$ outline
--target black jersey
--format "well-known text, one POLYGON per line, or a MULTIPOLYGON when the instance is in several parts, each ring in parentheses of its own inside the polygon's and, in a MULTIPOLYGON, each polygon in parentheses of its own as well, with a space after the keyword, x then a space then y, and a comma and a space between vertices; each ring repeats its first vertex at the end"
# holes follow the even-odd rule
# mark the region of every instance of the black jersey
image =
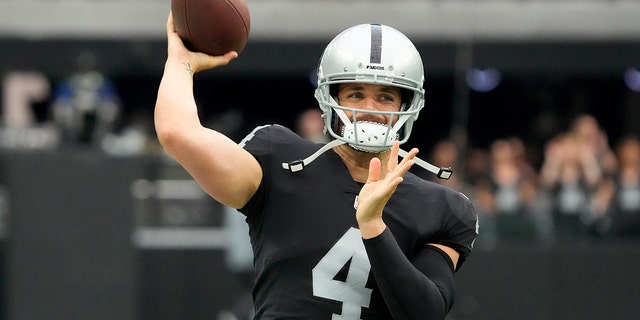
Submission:
MULTIPOLYGON (((321 145, 303 139, 288 129, 277 125, 257 128, 240 143, 259 161, 263 171, 263 179, 259 188, 247 205, 239 211, 247 216, 254 255, 256 278, 254 293, 257 319, 332 319, 332 315, 341 315, 340 319, 391 319, 389 312, 370 272, 371 268, 355 218, 357 198, 362 185, 353 180, 346 166, 335 152, 327 151, 300 172, 293 173, 282 168, 282 163, 304 158, 319 149, 321 145)), ((469 200, 458 192, 419 178, 408 172, 384 209, 383 218, 407 258, 427 243, 437 243, 449 246, 460 253, 459 266, 470 252, 476 235, 477 216, 469 200)))

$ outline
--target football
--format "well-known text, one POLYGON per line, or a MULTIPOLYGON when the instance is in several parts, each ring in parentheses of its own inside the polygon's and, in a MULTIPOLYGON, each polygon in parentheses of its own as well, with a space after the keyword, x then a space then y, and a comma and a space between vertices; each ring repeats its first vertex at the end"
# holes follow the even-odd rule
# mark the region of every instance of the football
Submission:
POLYGON ((222 55, 230 51, 236 51, 240 53, 244 48, 248 40, 250 29, 250 15, 246 0, 172 0, 171 7, 175 29, 189 50, 215 55, 222 55))

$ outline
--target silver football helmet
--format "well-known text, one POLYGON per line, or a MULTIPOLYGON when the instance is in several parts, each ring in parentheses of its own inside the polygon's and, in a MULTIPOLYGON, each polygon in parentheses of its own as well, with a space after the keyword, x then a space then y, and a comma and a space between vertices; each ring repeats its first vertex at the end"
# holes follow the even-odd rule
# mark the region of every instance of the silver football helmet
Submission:
MULTIPOLYGON (((402 144, 408 141, 414 123, 424 105, 424 72, 421 56, 413 44, 404 34, 389 26, 378 24, 362 24, 348 28, 336 36, 327 46, 320 60, 315 96, 323 113, 324 129, 334 140, 324 145, 313 154, 303 159, 282 163, 283 169, 298 172, 302 170, 324 152, 340 144, 349 144, 353 149, 374 153, 385 152, 391 148, 394 142, 398 141, 402 144), (363 110, 341 106, 336 102, 337 86, 341 83, 365 83, 399 87, 402 92, 402 107, 398 112, 363 110), (387 115, 389 119, 389 123, 381 123, 358 120, 366 117, 358 116, 366 113, 387 115)), ((452 173, 450 168, 439 168, 416 157, 415 163, 443 179, 448 179, 452 173)), ((400 148, 398 156, 405 157, 408 153, 400 148)))
POLYGON ((395 140, 405 143, 409 138, 413 124, 424 105, 424 72, 421 56, 413 44, 404 34, 389 26, 377 24, 361 24, 349 28, 337 35, 327 46, 319 63, 317 86, 315 96, 323 113, 325 121, 325 130, 334 138, 343 141, 358 150, 377 153, 389 150, 395 140), (336 88, 339 83, 355 83, 353 82, 395 86, 401 88, 403 93, 401 110, 396 112, 359 110, 338 105, 334 96, 337 92, 336 88), (390 123, 382 124, 356 120, 356 113, 371 113, 389 115, 390 123), (348 117, 344 111, 349 112, 352 116, 348 117))

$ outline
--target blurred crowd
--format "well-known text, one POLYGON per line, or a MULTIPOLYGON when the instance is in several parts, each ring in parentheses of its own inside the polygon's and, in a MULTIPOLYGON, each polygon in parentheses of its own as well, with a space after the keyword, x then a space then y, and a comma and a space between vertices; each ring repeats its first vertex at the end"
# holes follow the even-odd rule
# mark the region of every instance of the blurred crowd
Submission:
POLYGON ((545 143, 541 161, 534 163, 529 156, 526 143, 516 136, 492 141, 487 148, 473 148, 466 150, 452 140, 439 141, 432 150, 431 160, 435 165, 455 167, 454 174, 450 180, 433 180, 464 192, 473 199, 479 212, 481 232, 477 245, 490 248, 502 241, 538 241, 545 244, 588 239, 623 238, 640 238, 640 137, 633 135, 624 136, 611 146, 606 133, 593 115, 583 114, 575 117, 568 129, 555 135, 545 143))
MULTIPOLYGON (((454 174, 450 180, 440 180, 431 175, 425 177, 463 192, 472 198, 479 211, 481 227, 478 245, 493 246, 503 239, 520 240, 531 240, 549 243, 571 239, 640 238, 640 138, 633 134, 616 140, 613 145, 595 117, 588 113, 575 117, 568 128, 547 140, 536 161, 532 160, 527 142, 516 136, 497 139, 484 148, 469 146, 457 139, 439 141, 431 150, 429 161, 438 166, 453 168, 454 174)), ((74 72, 51 88, 43 75, 30 72, 15 72, 4 75, 2 79, 2 112, 0 119, 0 149, 53 149, 61 146, 82 144, 96 146, 111 155, 128 156, 158 151, 151 127, 151 117, 135 118, 127 122, 123 121, 122 103, 115 87, 109 78, 97 71, 95 57, 91 52, 80 55, 74 72), (39 116, 37 107, 39 101, 47 104, 39 116)), ((294 129, 302 136, 317 142, 327 142, 320 111, 316 106, 301 112, 295 120, 294 129)), ((240 140, 244 120, 240 111, 232 109, 206 124, 240 140)), ((0 239, 2 235, 3 210, 0 205, 0 239)))

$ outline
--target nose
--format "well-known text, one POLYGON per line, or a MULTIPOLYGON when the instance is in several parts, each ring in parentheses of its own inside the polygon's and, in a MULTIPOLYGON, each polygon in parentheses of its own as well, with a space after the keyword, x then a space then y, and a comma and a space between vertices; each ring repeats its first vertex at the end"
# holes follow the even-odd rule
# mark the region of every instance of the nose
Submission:
POLYGON ((363 121, 378 122, 383 123, 387 121, 387 117, 383 114, 373 113, 367 111, 380 111, 378 103, 374 97, 367 97, 361 101, 361 103, 358 108, 360 112, 356 112, 356 117, 359 121, 363 121))
POLYGON ((366 97, 365 97, 362 102, 362 109, 365 110, 377 110, 376 105, 377 102, 374 97, 370 96, 366 97))

